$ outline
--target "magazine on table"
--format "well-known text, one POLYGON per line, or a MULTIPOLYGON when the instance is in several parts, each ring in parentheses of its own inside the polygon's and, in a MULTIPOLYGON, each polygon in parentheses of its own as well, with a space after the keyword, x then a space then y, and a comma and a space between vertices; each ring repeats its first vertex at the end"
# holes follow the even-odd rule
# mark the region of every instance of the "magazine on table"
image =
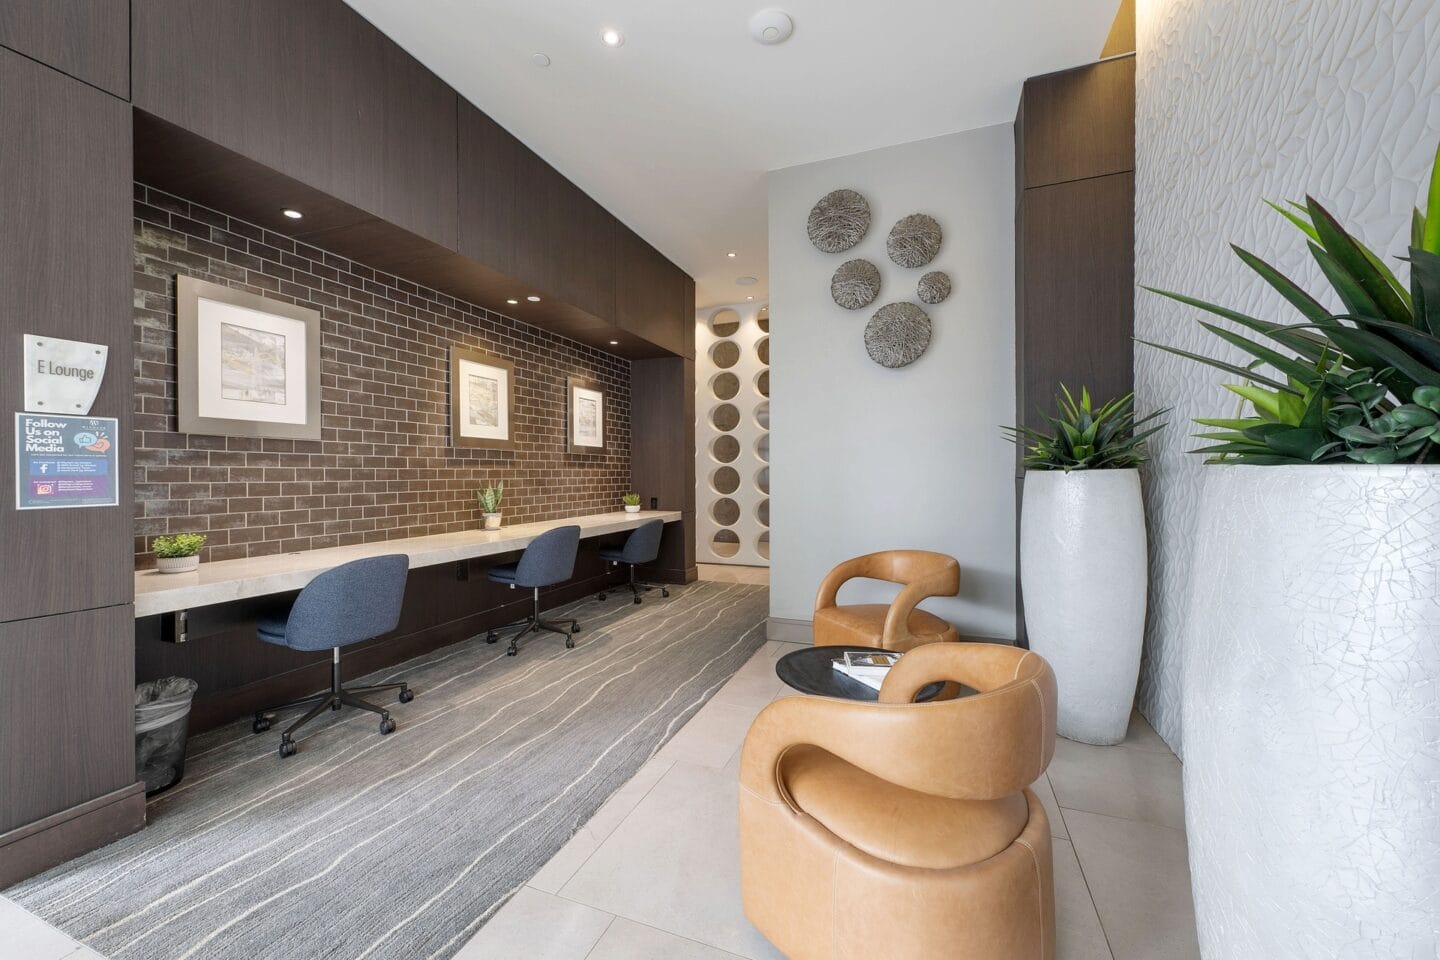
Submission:
POLYGON ((845 651, 841 657, 831 661, 834 669, 878 691, 882 685, 885 677, 890 669, 897 663, 900 657, 899 653, 875 651, 871 652, 845 651))

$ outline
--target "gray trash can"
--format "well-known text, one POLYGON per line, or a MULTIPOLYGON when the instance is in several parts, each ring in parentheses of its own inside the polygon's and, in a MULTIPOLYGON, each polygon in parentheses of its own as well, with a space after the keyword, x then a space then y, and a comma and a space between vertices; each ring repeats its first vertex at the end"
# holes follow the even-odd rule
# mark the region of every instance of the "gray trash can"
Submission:
POLYGON ((198 687, 197 682, 184 678, 172 677, 138 684, 135 691, 135 733, 137 778, 145 781, 147 797, 177 784, 183 777, 189 715, 193 696, 198 687))

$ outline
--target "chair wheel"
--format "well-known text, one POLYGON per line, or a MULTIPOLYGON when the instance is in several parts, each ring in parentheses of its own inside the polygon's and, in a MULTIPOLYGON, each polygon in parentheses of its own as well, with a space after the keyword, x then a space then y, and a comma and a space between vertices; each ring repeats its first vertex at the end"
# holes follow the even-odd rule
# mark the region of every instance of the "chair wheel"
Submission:
POLYGON ((387 735, 395 731, 397 727, 396 722, 391 718, 387 716, 380 721, 379 728, 380 735, 387 735))
POLYGON ((638 605, 642 603, 641 597, 637 596, 633 598, 633 603, 638 605))
POLYGON ((256 715, 252 722, 252 729, 253 733, 258 734, 270 729, 272 725, 272 718, 262 715, 256 715))
POLYGON ((333 700, 330 705, 330 709, 333 711, 339 711, 342 707, 342 703, 337 700, 333 700))
POLYGON ((296 745, 293 740, 286 739, 282 739, 278 749, 278 755, 282 758, 290 757, 296 753, 297 749, 296 745))
POLYGON ((570 632, 573 633, 579 633, 581 628, 580 624, 577 622, 572 624, 570 632))
POLYGON ((574 641, 572 637, 567 637, 565 643, 566 648, 573 649, 575 645, 574 641))
POLYGON ((602 592, 597 595, 597 600, 602 601, 606 600, 607 594, 602 592))
POLYGON ((407 687, 399 692, 398 699, 400 703, 409 703, 414 699, 414 695, 407 687))
POLYGON ((671 595, 667 589, 662 588, 661 593, 663 598, 667 598, 671 595))
POLYGON ((492 632, 487 634, 485 640, 486 644, 494 644, 498 641, 498 637, 492 632))
POLYGON ((507 650, 507 656, 516 656, 518 653, 518 649, 513 647, 507 650))

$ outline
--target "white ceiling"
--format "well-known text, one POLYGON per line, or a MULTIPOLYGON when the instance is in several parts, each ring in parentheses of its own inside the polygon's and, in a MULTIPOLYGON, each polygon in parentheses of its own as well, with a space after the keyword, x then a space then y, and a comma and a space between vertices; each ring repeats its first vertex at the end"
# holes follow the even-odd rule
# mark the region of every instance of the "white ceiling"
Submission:
POLYGON ((781 5, 795 20, 795 35, 782 45, 763 46, 750 39, 746 23, 767 0, 349 0, 345 1, 693 276, 700 306, 768 296, 765 171, 1012 120, 1022 79, 1090 61, 1098 57, 1118 0, 789 0, 781 5), (600 32, 613 25, 626 37, 619 49, 602 46, 600 32), (760 278, 749 289, 734 284, 742 274, 760 278), (536 52, 552 58, 546 69, 531 63, 536 52))

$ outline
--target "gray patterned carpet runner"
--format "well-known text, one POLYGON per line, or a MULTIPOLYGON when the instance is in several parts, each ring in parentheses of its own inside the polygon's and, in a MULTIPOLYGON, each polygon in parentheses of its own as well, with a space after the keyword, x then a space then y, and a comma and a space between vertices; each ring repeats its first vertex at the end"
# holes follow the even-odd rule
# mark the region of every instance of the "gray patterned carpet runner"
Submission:
POLYGON ((582 601, 564 609, 585 624, 572 651, 557 636, 535 635, 514 659, 475 638, 373 676, 404 677, 417 693, 413 703, 390 706, 400 728, 387 738, 377 734, 374 715, 347 710, 302 730, 298 755, 282 760, 276 754, 277 732, 253 735, 246 721, 192 739, 184 782, 151 801, 146 830, 7 890, 6 895, 113 960, 350 960, 451 957, 507 897, 533 874, 763 643, 768 593, 763 587, 699 582, 636 606, 623 597, 582 601))

